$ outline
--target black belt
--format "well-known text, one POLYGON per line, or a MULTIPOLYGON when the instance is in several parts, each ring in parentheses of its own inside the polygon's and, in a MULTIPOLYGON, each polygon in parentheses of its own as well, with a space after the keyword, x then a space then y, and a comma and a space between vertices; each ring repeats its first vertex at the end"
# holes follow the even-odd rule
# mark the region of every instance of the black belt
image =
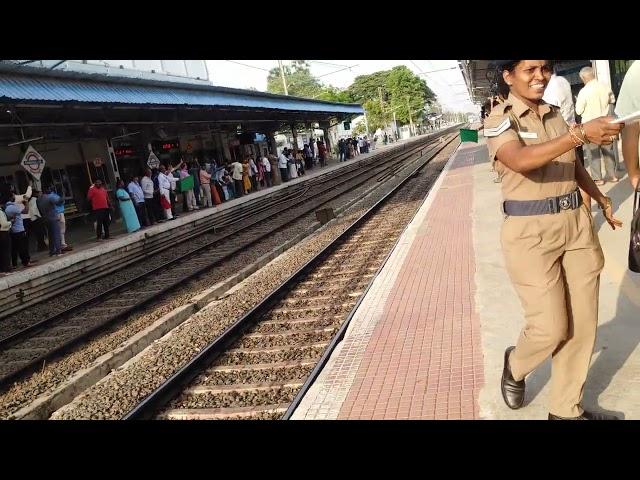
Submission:
POLYGON ((522 216, 552 214, 556 214, 563 210, 567 210, 579 208, 582 203, 582 198, 578 188, 576 190, 568 194, 556 197, 552 197, 542 200, 520 201, 510 200, 504 201, 502 205, 504 214, 511 216, 522 216))

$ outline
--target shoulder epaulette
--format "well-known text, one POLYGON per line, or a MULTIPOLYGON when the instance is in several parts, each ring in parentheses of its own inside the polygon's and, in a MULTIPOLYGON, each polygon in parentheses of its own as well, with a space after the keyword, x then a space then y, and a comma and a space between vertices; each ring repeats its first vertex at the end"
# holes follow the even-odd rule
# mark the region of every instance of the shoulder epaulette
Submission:
POLYGON ((484 128, 484 137, 494 137, 499 135, 505 131, 511 126, 511 122, 508 116, 502 123, 495 127, 491 128, 484 128))

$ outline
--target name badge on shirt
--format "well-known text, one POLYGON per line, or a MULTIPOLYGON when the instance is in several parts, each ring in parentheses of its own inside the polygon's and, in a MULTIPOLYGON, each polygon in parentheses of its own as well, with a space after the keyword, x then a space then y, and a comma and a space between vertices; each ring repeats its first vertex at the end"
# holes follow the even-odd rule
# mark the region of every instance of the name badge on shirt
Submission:
POLYGON ((535 132, 529 132, 519 131, 518 134, 521 138, 526 139, 537 139, 538 137, 537 133, 535 132))

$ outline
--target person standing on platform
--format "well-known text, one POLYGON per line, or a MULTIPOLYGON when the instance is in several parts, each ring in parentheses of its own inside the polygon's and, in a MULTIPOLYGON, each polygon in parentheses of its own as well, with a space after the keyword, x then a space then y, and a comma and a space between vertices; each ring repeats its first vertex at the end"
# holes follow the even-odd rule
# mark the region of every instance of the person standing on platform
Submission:
POLYGON ((132 198, 125 188, 125 182, 121 179, 119 179, 116 184, 116 196, 123 221, 128 233, 132 233, 140 229, 140 225, 133 202, 132 198))
POLYGON ((288 181, 289 177, 288 174, 288 157, 287 159, 288 153, 286 146, 278 156, 278 168, 280 172, 280 176, 283 183, 288 181))
MULTIPOLYGON (((579 91, 576 103, 576 113, 580 115, 583 123, 599 117, 608 115, 610 106, 615 103, 615 97, 610 88, 596 80, 594 72, 591 67, 585 67, 580 70, 580 77, 585 86, 579 91)), ((590 172, 595 184, 599 186, 604 185, 605 182, 602 177, 601 162, 601 156, 604 161, 606 173, 610 182, 617 183, 615 157, 612 144, 603 145, 595 144, 587 144, 585 148, 589 165, 590 172)))
POLYGON ((43 218, 47 231, 49 243, 49 256, 59 255, 63 254, 61 248, 59 228, 59 220, 55 208, 58 203, 63 202, 63 199, 56 194, 51 186, 44 187, 44 192, 38 198, 36 202, 38 210, 43 218))
POLYGON ((264 154, 261 160, 262 166, 263 164, 264 174, 264 179, 266 188, 268 188, 272 186, 272 169, 271 164, 268 158, 266 150, 265 150, 264 154))
POLYGON ((256 164, 253 158, 253 156, 249 156, 249 165, 250 169, 249 173, 251 184, 251 191, 255 192, 258 188, 258 169, 256 164))
POLYGON ((245 196, 252 191, 252 181, 250 180, 251 172, 249 162, 249 158, 245 158, 244 162, 242 164, 243 169, 242 172, 243 189, 245 196))
POLYGON ((152 225, 161 218, 157 215, 157 209, 155 204, 154 195, 155 188, 154 183, 151 177, 152 173, 150 169, 146 168, 144 176, 140 179, 140 184, 143 194, 145 207, 149 221, 149 225, 152 225))
POLYGON ((192 176, 194 184, 193 193, 195 201, 195 208, 197 209, 202 205, 204 201, 201 197, 200 171, 201 171, 200 165, 197 157, 194 162, 191 162, 189 170, 189 174, 192 176))
POLYGON ((64 200, 60 203, 56 204, 55 209, 58 217, 58 221, 60 233, 60 237, 61 251, 65 253, 74 249, 66 243, 66 220, 64 211, 65 207, 64 200))
POLYGON ((313 165, 313 159, 311 151, 308 144, 304 144, 303 151, 305 167, 306 171, 312 169, 313 165))
POLYGON ((29 210, 32 232, 36 239, 37 249, 38 252, 42 252, 47 250, 47 246, 45 242, 45 224, 42 215, 37 206, 37 201, 40 196, 40 192, 33 189, 32 196, 29 200, 29 210))
POLYGON ((298 177, 296 163, 292 150, 289 150, 288 153, 287 157, 288 173, 289 179, 293 179, 298 177))
POLYGON ((317 145, 320 164, 321 168, 326 166, 326 159, 327 151, 325 146, 324 143, 319 140, 318 139, 317 145))
POLYGON ((110 237, 109 233, 110 217, 110 211, 111 207, 107 190, 103 187, 102 180, 96 179, 94 183, 90 188, 87 195, 87 198, 91 206, 96 222, 96 233, 97 241, 103 240, 108 240, 110 237))
MULTIPOLYGON (((575 117, 575 111, 573 97, 570 84, 564 77, 557 75, 554 70, 545 91, 543 98, 544 101, 559 108, 561 114, 563 118, 569 126, 573 126, 576 122, 575 117)), ((584 155, 583 146, 576 147, 577 160, 584 166, 584 155)), ((584 204, 590 209, 591 205, 591 199, 586 192, 581 190, 584 204)))
POLYGON ((171 220, 174 218, 172 210, 172 202, 171 197, 172 181, 171 176, 172 169, 168 170, 163 164, 159 166, 160 171, 158 175, 158 183, 160 194, 160 201, 161 207, 164 212, 165 218, 167 220, 171 220))
MULTIPOLYGON (((186 206, 186 210, 191 211, 199 208, 197 207, 194 192, 194 187, 185 190, 181 190, 184 197, 183 206, 186 206)), ((187 168, 187 164, 184 162, 182 162, 182 166, 179 171, 180 179, 181 181, 185 179, 190 176, 189 170, 187 168)))
POLYGON ((599 280, 604 258, 589 210, 583 206, 578 187, 586 191, 599 205, 612 229, 621 228, 621 222, 613 217, 611 199, 602 194, 582 165, 576 161, 575 148, 584 143, 611 144, 624 125, 610 123, 613 117, 599 117, 574 127, 568 126, 557 109, 541 99, 552 72, 547 60, 507 60, 498 62, 498 87, 505 101, 492 109, 484 128, 490 159, 502 177, 501 185, 505 218, 501 232, 501 242, 507 270, 524 309, 526 324, 515 346, 508 347, 505 352, 501 388, 503 399, 509 408, 517 409, 523 406, 525 393, 525 377, 551 356, 552 366, 549 419, 602 420, 616 417, 583 410, 581 403, 595 340, 598 318, 599 280))
POLYGON ((11 242, 10 233, 11 223, 8 219, 4 210, 5 206, 3 198, 0 206, 0 276, 7 275, 11 270, 11 242))
POLYGON ((139 176, 134 176, 127 186, 127 190, 133 204, 140 226, 147 227, 149 223, 147 219, 147 214, 145 204, 145 199, 143 190, 139 183, 139 176))
MULTIPOLYGON (((11 255, 13 268, 17 268, 19 256, 23 267, 28 268, 36 261, 31 261, 29 253, 28 241, 22 218, 22 213, 26 208, 25 204, 16 202, 16 197, 14 193, 10 193, 9 201, 5 205, 5 213, 8 220, 11 221, 10 233, 11 241, 11 255)), ((22 202, 28 201, 23 198, 22 202)))
POLYGON ((231 165, 232 173, 231 171, 231 176, 234 182, 234 197, 238 198, 242 196, 244 191, 243 180, 243 168, 242 163, 236 160, 231 165))
POLYGON ((201 192, 202 204, 203 208, 212 207, 212 200, 211 195, 212 191, 211 178, 211 174, 206 171, 206 166, 202 164, 199 174, 199 179, 201 192))

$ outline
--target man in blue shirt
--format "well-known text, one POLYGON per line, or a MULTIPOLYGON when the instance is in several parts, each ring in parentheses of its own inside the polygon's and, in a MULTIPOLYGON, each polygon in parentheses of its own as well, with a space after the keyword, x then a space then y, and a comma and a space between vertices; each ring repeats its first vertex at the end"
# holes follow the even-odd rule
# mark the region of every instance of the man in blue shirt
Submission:
POLYGON ((54 193, 58 199, 62 202, 55 204, 55 211, 57 215, 58 219, 58 225, 60 233, 60 238, 61 252, 66 252, 74 249, 71 246, 67 245, 65 237, 66 229, 66 221, 64 212, 65 208, 64 200, 55 193, 54 193))
POLYGON ((127 186, 127 189, 129 193, 139 221, 140 225, 144 227, 148 226, 147 214, 146 210, 144 193, 139 183, 139 176, 134 176, 127 186))
POLYGON ((59 216, 55 209, 61 205, 64 206, 64 200, 54 192, 51 186, 44 188, 45 193, 38 198, 37 203, 38 209, 45 220, 47 225, 49 244, 49 254, 50 256, 63 254, 62 253, 59 216))
POLYGON ((16 268, 18 256, 20 257, 22 265, 26 268, 32 266, 35 262, 31 262, 28 247, 28 241, 21 214, 25 209, 25 204, 16 202, 15 193, 10 193, 10 201, 6 203, 5 210, 6 218, 12 222, 10 230, 10 234, 12 246, 11 251, 13 268, 16 268))

